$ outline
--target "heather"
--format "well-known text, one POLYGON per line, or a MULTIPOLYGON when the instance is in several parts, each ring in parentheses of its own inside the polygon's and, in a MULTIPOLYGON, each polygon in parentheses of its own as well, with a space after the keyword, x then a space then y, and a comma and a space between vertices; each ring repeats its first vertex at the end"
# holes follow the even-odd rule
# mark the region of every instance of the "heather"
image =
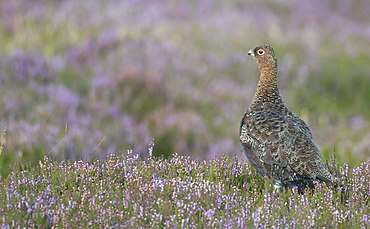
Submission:
POLYGON ((306 191, 303 195, 298 193, 296 188, 276 194, 270 183, 262 178, 242 159, 223 156, 206 161, 193 159, 188 156, 172 155, 170 159, 150 156, 144 159, 130 151, 127 156, 110 154, 105 160, 71 161, 56 161, 46 156, 36 167, 25 164, 16 166, 1 184, 0 193, 0 211, 2 228, 21 228, 25 227, 44 228, 198 228, 367 228, 370 222, 369 198, 370 192, 370 162, 363 162, 357 167, 350 168, 345 164, 339 167, 334 162, 327 165, 328 169, 340 179, 337 186, 317 183, 314 191, 306 191))

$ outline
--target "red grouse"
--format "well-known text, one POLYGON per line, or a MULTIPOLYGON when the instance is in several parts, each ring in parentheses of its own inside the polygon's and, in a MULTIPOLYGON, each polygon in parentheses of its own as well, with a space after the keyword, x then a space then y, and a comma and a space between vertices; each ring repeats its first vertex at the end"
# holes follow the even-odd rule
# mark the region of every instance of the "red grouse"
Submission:
POLYGON ((330 183, 334 181, 334 177, 325 169, 320 151, 314 141, 309 128, 305 122, 297 115, 292 112, 285 104, 282 99, 277 86, 277 60, 273 48, 268 45, 261 45, 249 51, 247 54, 252 56, 256 61, 258 65, 260 73, 260 77, 256 92, 253 100, 242 119, 239 133, 241 145, 243 150, 251 164, 261 176, 267 177, 274 182, 275 187, 280 189, 297 186, 300 192, 303 192, 309 182, 318 179, 330 183))

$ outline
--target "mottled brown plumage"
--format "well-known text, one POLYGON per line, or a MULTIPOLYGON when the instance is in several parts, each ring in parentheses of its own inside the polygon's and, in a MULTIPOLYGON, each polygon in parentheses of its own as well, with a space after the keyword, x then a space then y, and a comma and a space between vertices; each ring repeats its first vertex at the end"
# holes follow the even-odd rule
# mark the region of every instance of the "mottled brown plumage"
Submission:
POLYGON ((260 77, 256 93, 252 102, 243 117, 241 123, 239 135, 242 148, 252 166, 263 176, 270 178, 278 188, 292 187, 296 185, 302 189, 306 186, 307 182, 318 179, 329 183, 334 181, 334 177, 325 169, 320 151, 314 142, 309 128, 303 120, 286 106, 281 97, 277 85, 277 60, 273 48, 268 45, 261 45, 249 51, 247 54, 253 56, 257 63, 260 71, 260 77))

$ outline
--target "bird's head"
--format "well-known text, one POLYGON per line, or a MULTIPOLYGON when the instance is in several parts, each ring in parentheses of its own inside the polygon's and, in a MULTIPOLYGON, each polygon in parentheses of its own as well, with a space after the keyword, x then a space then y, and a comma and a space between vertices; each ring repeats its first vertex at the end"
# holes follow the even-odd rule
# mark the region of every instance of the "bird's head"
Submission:
POLYGON ((273 68, 277 69, 277 61, 275 53, 273 48, 269 45, 262 45, 250 50, 248 53, 246 54, 252 56, 256 61, 257 62, 260 69, 267 68, 265 67, 273 68))

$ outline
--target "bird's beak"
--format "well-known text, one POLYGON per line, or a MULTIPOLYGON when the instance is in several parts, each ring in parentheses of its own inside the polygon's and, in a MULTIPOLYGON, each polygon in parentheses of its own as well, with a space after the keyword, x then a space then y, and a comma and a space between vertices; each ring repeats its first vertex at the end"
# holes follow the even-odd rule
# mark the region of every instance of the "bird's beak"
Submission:
POLYGON ((247 55, 251 55, 253 58, 254 56, 253 50, 251 50, 247 52, 247 55))

